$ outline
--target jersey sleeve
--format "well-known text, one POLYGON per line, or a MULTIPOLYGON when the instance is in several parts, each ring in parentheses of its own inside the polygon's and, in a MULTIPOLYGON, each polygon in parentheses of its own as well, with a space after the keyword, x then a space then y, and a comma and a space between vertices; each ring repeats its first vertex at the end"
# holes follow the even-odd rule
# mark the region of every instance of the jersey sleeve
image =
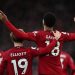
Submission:
POLYGON ((23 39, 27 40, 25 39, 35 41, 37 39, 35 37, 37 36, 35 34, 37 33, 35 32, 36 33, 30 32, 28 33, 21 31, 14 26, 8 19, 7 21, 6 19, 5 24, 11 32, 13 32, 16 37, 22 39, 23 39))
POLYGON ((72 75, 75 75, 75 69, 72 73, 72 75))
POLYGON ((63 41, 70 41, 75 40, 75 33, 71 33, 63 32, 61 33, 62 35, 61 36, 63 39, 63 41))
POLYGON ((72 71, 72 75, 74 74, 75 70, 74 62, 71 56, 69 55, 68 54, 68 59, 69 63, 68 61, 69 64, 68 64, 70 68, 72 71))
POLYGON ((33 56, 37 56, 45 54, 48 54, 56 45, 57 41, 55 40, 54 40, 49 44, 51 45, 49 45, 44 48, 36 48, 38 49, 34 48, 33 50, 33 47, 31 51, 32 55, 33 56))

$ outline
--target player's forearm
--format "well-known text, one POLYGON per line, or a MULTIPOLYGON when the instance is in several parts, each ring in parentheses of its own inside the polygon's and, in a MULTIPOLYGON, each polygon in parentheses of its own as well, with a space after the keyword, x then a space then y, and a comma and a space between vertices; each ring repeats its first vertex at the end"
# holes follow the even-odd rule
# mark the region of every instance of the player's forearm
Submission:
POLYGON ((70 36, 70 40, 75 40, 75 33, 71 33, 70 36))
POLYGON ((16 37, 20 38, 24 38, 25 36, 26 35, 22 35, 24 34, 18 30, 8 19, 6 15, 0 10, 0 19, 4 24, 5 22, 5 24, 9 29, 12 33, 13 32, 16 37))
POLYGON ((50 45, 46 47, 41 50, 39 50, 39 53, 42 54, 47 54, 56 46, 57 40, 54 39, 50 44, 50 45))
POLYGON ((11 32, 13 32, 16 37, 22 39, 24 39, 27 40, 25 39, 35 41, 35 37, 34 37, 33 33, 29 34, 25 32, 23 32, 18 29, 8 20, 4 21, 5 24, 11 32))
POLYGON ((8 19, 6 15, 0 10, 0 19, 4 24, 5 22, 5 24, 11 32, 13 32, 16 37, 21 39, 25 39, 35 41, 35 39, 33 38, 35 38, 33 34, 29 34, 21 31, 16 28, 8 19))
POLYGON ((75 40, 75 33, 69 33, 65 35, 63 35, 64 41, 70 41, 75 40))
POLYGON ((19 38, 24 39, 28 36, 27 35, 26 33, 22 32, 15 27, 9 20, 4 21, 5 24, 11 32, 13 32, 16 37, 19 38))

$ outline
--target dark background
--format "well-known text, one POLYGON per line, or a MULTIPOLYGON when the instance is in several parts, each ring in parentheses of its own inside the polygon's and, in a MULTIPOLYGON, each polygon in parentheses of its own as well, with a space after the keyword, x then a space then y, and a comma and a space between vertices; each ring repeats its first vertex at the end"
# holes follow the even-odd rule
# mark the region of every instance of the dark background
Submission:
MULTIPOLYGON (((11 22, 17 27, 23 28, 26 31, 30 31, 39 30, 43 28, 42 25, 42 17, 44 13, 49 12, 53 12, 56 16, 58 20, 57 19, 56 29, 60 30, 61 31, 71 32, 75 32, 75 24, 73 20, 73 19, 75 15, 75 0, 0 0, 0 10, 2 10, 8 17, 11 22)), ((6 50, 12 47, 13 45, 10 39, 9 33, 10 33, 8 29, 6 28, 2 22, 0 22, 0 46, 1 50, 6 50)), ((71 42, 68 42, 64 44, 63 49, 64 50, 68 52, 73 58, 75 61, 75 41, 71 42)), ((25 41, 25 46, 27 47, 32 45, 36 45, 35 44, 31 42, 25 41)))

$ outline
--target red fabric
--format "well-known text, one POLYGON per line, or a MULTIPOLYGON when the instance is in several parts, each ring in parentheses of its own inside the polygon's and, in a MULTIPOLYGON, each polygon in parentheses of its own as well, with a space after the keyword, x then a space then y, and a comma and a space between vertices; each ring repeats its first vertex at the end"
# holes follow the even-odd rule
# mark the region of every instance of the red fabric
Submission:
POLYGON ((2 57, 3 53, 3 51, 0 52, 0 57, 2 57))
MULTIPOLYGON (((62 51, 60 57, 62 67, 64 75, 68 75, 68 71, 67 73, 68 66, 71 70, 72 71, 74 71, 75 69, 74 62, 71 56, 67 53, 62 51)), ((72 75, 72 74, 71 73, 71 75, 72 75)))
POLYGON ((34 49, 29 48, 25 49, 27 48, 20 47, 16 47, 11 49, 7 51, 3 54, 3 59, 0 66, 0 75, 4 75, 4 71, 6 68, 7 74, 8 75, 32 75, 32 61, 33 57, 37 56, 38 55, 43 55, 50 52, 54 47, 56 44, 56 40, 53 40, 51 44, 48 46, 44 48, 39 48, 32 50, 34 49), (26 69, 26 72, 23 70, 26 69), (26 68, 27 66, 27 70, 26 68))
POLYGON ((3 54, 3 51, 1 51, 0 54, 0 66, 3 58, 3 56, 2 58, 3 54))
MULTIPOLYGON (((61 52, 64 41, 66 41, 75 40, 75 33, 63 33, 65 32, 61 33, 62 34, 60 39, 59 40, 60 45, 59 48, 59 54, 56 56, 52 55, 51 51, 49 54, 48 54, 41 56, 39 56, 39 74, 45 74, 58 75, 62 75, 61 67, 60 60, 60 52, 61 52)), ((22 32, 17 29, 8 21, 6 21, 6 25, 9 29, 10 30, 12 31, 17 38, 25 39, 35 41, 38 47, 45 47, 46 45, 46 41, 48 41, 48 43, 50 39, 50 42, 53 40, 53 36, 54 37, 52 32, 50 31, 42 31, 30 32, 32 33, 28 32, 30 33, 22 32)))

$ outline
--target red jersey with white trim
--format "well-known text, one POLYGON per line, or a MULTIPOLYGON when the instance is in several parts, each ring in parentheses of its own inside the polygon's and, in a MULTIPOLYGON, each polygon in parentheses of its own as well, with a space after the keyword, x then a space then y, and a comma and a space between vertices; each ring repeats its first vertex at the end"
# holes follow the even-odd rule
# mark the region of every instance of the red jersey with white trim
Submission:
POLYGON ((6 68, 6 71, 7 75, 32 75, 32 61, 33 57, 37 56, 38 55, 42 55, 40 54, 44 55, 45 53, 49 53, 54 47, 55 46, 57 41, 55 40, 53 40, 51 44, 48 46, 44 48, 36 48, 38 49, 34 48, 26 48, 28 49, 21 47, 16 47, 12 48, 4 53, 3 55, 3 59, 0 66, 0 75, 4 75, 4 71, 6 68))
MULTIPOLYGON (((67 69, 70 68, 71 71, 74 71, 75 70, 74 63, 74 62, 71 56, 67 53, 63 51, 62 50, 60 57, 61 64, 63 71, 64 75, 68 75, 67 69)), ((70 74, 72 75, 72 73, 70 74)))
MULTIPOLYGON (((62 33, 61 37, 57 43, 57 44, 53 50, 52 49, 51 53, 41 56, 39 56, 39 74, 45 74, 58 75, 62 75, 61 72, 62 74, 61 70, 60 57, 60 52, 62 49, 62 48, 64 41, 66 41, 75 40, 75 33, 70 33, 62 32, 61 35, 62 33)), ((44 47, 50 43, 51 43, 51 41, 54 37, 53 33, 50 31, 40 31, 30 32, 28 33, 20 31, 13 26, 9 21, 6 21, 5 23, 8 28, 12 31, 17 38, 23 39, 27 40, 25 39, 35 41, 38 47, 44 47)))

